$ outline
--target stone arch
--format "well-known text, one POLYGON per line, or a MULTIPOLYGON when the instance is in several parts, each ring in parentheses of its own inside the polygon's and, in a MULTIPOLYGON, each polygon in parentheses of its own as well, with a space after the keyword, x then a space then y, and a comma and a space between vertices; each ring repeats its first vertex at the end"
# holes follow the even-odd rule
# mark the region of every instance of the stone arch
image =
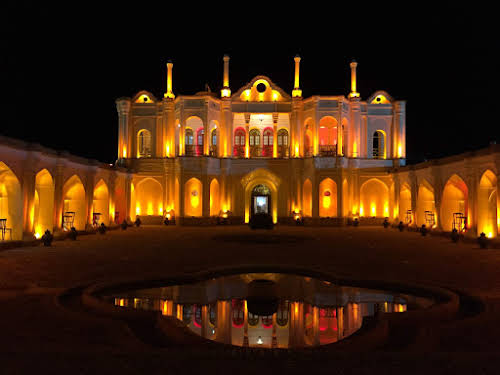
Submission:
POLYGON ((302 197, 303 216, 307 217, 311 217, 312 215, 312 184, 310 180, 311 179, 306 179, 303 184, 302 197))
POLYGON ((137 158, 151 157, 152 155, 152 140, 151 131, 147 129, 140 129, 137 133, 137 158))
POLYGON ((34 205, 33 226, 35 237, 40 238, 47 229, 52 232, 54 227, 54 181, 51 174, 47 169, 43 169, 36 174, 35 179, 35 200, 34 205))
POLYGON ((479 184, 478 195, 478 209, 477 213, 478 221, 478 233, 484 232, 487 237, 496 237, 498 232, 497 215, 497 176, 490 170, 486 170, 481 177, 479 184))
POLYGON ((468 215, 468 187, 462 178, 455 174, 454 174, 447 181, 443 190, 441 206, 441 214, 440 216, 442 229, 450 232, 453 228, 453 215, 456 213, 462 213, 467 219, 468 215))
POLYGON ((210 216, 216 216, 219 214, 220 210, 220 187, 217 179, 213 178, 210 184, 210 216))
POLYGON ((74 212, 74 218, 73 225, 76 230, 85 230, 87 219, 87 213, 86 194, 84 186, 81 180, 77 175, 72 175, 66 182, 63 187, 63 214, 65 215, 69 212, 74 212))
POLYGON ((372 178, 363 183, 360 189, 360 216, 369 217, 389 217, 389 190, 386 184, 377 178, 372 178))
POLYGON ((278 189, 281 182, 278 177, 267 169, 259 168, 249 173, 242 178, 241 182, 244 188, 245 204, 245 222, 248 223, 250 218, 250 211, 251 203, 250 205, 252 191, 254 187, 260 184, 267 186, 271 192, 271 214, 273 218, 273 222, 276 223, 278 218, 278 189))
POLYGON ((162 215, 163 211, 163 187, 156 179, 148 177, 136 183, 135 190, 136 211, 136 215, 144 215, 153 216, 162 215))
POLYGON ((201 182, 198 178, 193 177, 186 182, 184 186, 184 217, 202 217, 202 207, 203 187, 201 182))
POLYGON ((99 218, 96 218, 98 224, 104 223, 106 225, 110 225, 110 216, 109 191, 108 187, 104 180, 100 179, 94 188, 93 199, 92 214, 100 213, 99 218))
POLYGON ((319 185, 319 217, 337 217, 337 186, 335 182, 330 178, 324 178, 319 185))
POLYGON ((406 224, 413 223, 414 219, 414 214, 413 211, 409 217, 407 212, 412 210, 411 201, 412 200, 411 191, 409 184, 405 183, 400 187, 399 202, 399 217, 400 221, 402 221, 406 224))
MULTIPOLYGON (((6 227, 11 228, 12 240, 21 240, 23 233, 23 222, 22 195, 20 183, 18 179, 11 169, 4 163, 0 161, 0 218, 7 219, 6 223, 6 227)), ((6 239, 10 239, 8 233, 6 239)))
POLYGON ((435 196, 434 189, 425 179, 419 184, 417 196, 416 222, 418 226, 425 224, 427 227, 432 224, 431 214, 434 218, 434 224, 431 226, 435 227, 437 223, 437 217, 435 203, 435 196))

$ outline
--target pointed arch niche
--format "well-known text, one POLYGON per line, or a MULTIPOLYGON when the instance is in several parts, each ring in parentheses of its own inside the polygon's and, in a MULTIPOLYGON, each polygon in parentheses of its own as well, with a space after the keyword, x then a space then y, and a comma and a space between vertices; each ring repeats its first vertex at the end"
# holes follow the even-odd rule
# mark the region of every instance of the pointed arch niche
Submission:
POLYGON ((34 208, 33 225, 35 236, 39 239, 47 229, 53 232, 54 224, 54 182, 52 176, 46 168, 38 172, 35 178, 35 199, 34 208))

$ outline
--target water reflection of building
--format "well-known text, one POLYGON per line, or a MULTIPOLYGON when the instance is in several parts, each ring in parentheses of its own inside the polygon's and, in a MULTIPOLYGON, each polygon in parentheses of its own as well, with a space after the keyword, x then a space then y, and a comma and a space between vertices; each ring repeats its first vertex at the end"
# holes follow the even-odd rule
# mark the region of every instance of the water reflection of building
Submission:
POLYGON ((343 306, 315 306, 305 302, 295 301, 282 301, 279 305, 277 312, 269 316, 257 316, 248 311, 247 301, 243 299, 220 300, 207 304, 179 304, 171 300, 140 298, 115 298, 114 305, 161 311, 163 315, 174 316, 185 323, 188 328, 202 337, 222 343, 240 346, 275 348, 285 348, 323 345, 336 342, 350 335, 360 328, 364 317, 374 315, 376 311, 387 312, 402 312, 407 310, 406 301, 400 301, 396 298, 391 301, 377 301, 349 302, 343 306))

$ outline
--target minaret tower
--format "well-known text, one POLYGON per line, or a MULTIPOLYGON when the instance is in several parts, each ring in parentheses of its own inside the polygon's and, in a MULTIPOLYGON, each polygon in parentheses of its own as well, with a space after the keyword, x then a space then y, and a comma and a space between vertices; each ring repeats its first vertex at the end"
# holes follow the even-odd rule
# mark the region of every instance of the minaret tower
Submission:
POLYGON ((224 63, 223 83, 223 87, 221 90, 221 97, 224 98, 229 98, 231 95, 231 91, 229 87, 229 62, 230 58, 228 55, 224 55, 223 59, 224 63))
POLYGON ((349 98, 360 98, 360 94, 355 90, 357 90, 356 83, 356 74, 357 62, 354 60, 352 60, 351 64, 350 62, 351 74, 351 91, 349 95, 349 98))
POLYGON ((164 95, 164 97, 169 99, 173 99, 176 97, 175 96, 172 91, 172 70, 173 64, 171 60, 170 59, 167 63, 167 91, 164 95))
POLYGON ((300 88, 299 81, 300 63, 301 59, 299 55, 294 56, 295 66, 294 87, 294 88, 292 92, 292 97, 294 98, 298 98, 302 97, 302 92, 300 88))

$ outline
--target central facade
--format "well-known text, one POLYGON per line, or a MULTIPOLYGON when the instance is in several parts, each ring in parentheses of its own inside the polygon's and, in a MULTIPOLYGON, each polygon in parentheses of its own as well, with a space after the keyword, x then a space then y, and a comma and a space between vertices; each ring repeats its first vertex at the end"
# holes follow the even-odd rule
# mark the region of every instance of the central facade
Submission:
POLYGON ((302 97, 299 81, 300 57, 295 57, 294 89, 291 94, 286 93, 267 76, 256 76, 232 94, 229 84, 229 56, 224 56, 223 87, 219 96, 209 91, 175 97, 172 88, 172 62, 167 63, 167 91, 161 101, 145 90, 130 98, 121 98, 116 101, 119 119, 118 165, 129 168, 133 173, 130 189, 130 218, 153 220, 168 215, 185 224, 209 222, 220 216, 230 216, 233 222, 248 222, 253 213, 264 212, 271 214, 274 222, 286 222, 300 214, 306 221, 342 222, 351 217, 392 218, 396 207, 390 193, 392 178, 389 170, 405 164, 405 101, 395 101, 386 91, 376 91, 366 100, 362 100, 356 90, 356 62, 351 62, 351 91, 347 97, 342 95, 302 97))

